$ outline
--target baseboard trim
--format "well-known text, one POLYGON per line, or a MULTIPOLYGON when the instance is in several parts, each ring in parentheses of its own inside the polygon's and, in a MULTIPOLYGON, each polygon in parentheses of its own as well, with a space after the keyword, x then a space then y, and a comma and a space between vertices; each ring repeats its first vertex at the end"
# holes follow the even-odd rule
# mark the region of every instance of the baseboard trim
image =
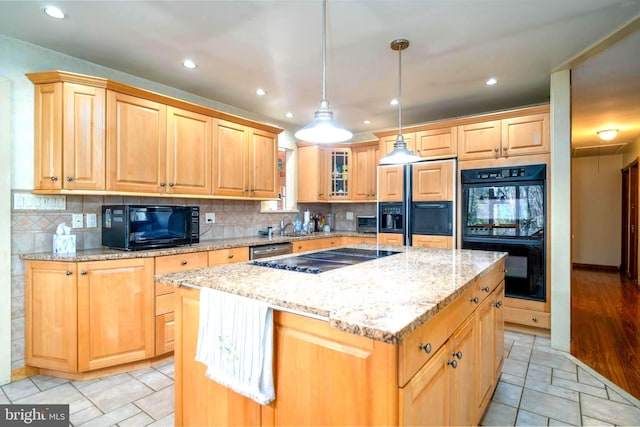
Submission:
POLYGON ((620 272, 620 270, 619 266, 600 265, 594 264, 572 263, 572 267, 576 269, 582 269, 602 271, 609 272, 620 272))
POLYGON ((23 366, 12 370, 11 375, 11 381, 14 382, 26 378, 40 374, 40 369, 36 367, 28 366, 23 366))

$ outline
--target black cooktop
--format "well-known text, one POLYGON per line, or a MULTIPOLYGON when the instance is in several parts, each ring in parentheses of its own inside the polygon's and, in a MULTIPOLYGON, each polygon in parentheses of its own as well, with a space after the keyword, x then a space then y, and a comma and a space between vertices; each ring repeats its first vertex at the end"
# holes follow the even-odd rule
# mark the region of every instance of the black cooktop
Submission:
POLYGON ((372 260, 399 253, 395 251, 371 249, 347 248, 341 248, 294 256, 272 260, 256 260, 252 261, 253 265, 280 269, 315 274, 372 260))

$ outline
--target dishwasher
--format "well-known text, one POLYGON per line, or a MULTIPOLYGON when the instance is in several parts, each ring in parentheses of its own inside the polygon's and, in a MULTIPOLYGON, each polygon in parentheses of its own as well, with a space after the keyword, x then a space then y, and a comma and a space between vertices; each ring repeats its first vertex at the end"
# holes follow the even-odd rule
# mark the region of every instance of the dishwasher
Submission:
POLYGON ((249 256, 250 260, 270 257, 274 256, 290 254, 294 251, 292 249, 292 245, 289 241, 288 243, 279 243, 265 244, 253 246, 250 246, 249 251, 249 256))

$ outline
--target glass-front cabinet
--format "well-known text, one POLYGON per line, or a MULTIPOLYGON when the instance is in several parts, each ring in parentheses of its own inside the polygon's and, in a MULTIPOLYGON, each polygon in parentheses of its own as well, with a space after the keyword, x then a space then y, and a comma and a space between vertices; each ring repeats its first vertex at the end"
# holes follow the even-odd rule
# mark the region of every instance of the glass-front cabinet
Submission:
POLYGON ((329 165, 330 171, 329 194, 329 199, 336 200, 349 200, 350 189, 349 184, 349 175, 351 152, 350 148, 333 148, 329 150, 329 165))

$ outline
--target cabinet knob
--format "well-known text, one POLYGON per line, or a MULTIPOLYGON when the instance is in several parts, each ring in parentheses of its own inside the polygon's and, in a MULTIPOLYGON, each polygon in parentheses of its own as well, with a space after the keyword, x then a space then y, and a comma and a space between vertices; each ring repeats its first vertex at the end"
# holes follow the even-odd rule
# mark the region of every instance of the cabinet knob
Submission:
POLYGON ((87 271, 83 270, 79 273, 82 275, 87 275, 87 271))
POLYGON ((497 158, 499 157, 499 153, 500 149, 499 148, 495 148, 494 150, 495 154, 496 159, 497 158))
POLYGON ((489 291, 490 293, 490 288, 488 287, 483 287, 481 290, 488 293, 489 291))
POLYGON ((181 266, 182 264, 183 266, 188 264, 188 261, 184 260, 182 260, 181 262, 181 266))
POLYGON ((477 297, 473 297, 475 298, 471 298, 470 301, 471 302, 478 304, 479 302, 479 298, 477 297))
POLYGON ((495 308, 500 308, 502 305, 502 301, 499 301, 494 304, 495 308))
POLYGON ((454 352, 452 353, 453 357, 455 357, 459 359, 459 360, 462 359, 462 352, 460 351, 456 352, 454 352))
POLYGON ((448 359, 447 364, 448 365, 452 366, 453 369, 457 368, 457 362, 456 360, 450 361, 448 359))
POLYGON ((67 271, 64 273, 68 276, 69 276, 73 274, 71 271, 67 271))
POLYGON ((50 179, 53 183, 54 182, 58 180, 58 177, 54 176, 51 176, 50 179))
POLYGON ((535 317, 532 317, 532 321, 534 322, 538 322, 538 321, 537 317, 533 316, 535 317))
POLYGON ((428 354, 431 352, 432 348, 432 347, 430 343, 424 344, 420 343, 419 345, 419 349, 422 350, 423 350, 428 354))
POLYGON ((234 258, 234 254, 229 254, 228 257, 230 259, 234 258))
POLYGON ((73 177, 69 176, 67 176, 66 179, 67 182, 69 182, 73 181, 73 177))
POLYGON ((502 148, 504 158, 505 157, 507 157, 508 147, 506 147, 506 146, 502 148))
POLYGON ((174 187, 175 184, 172 182, 170 183, 169 184, 170 187, 174 187))
POLYGON ((302 245, 298 245, 298 249, 301 250, 302 249, 302 245))
POLYGON ((162 182, 160 183, 160 187, 165 187, 166 185, 166 183, 162 182))
POLYGON ((251 189, 250 187, 249 192, 253 192, 256 190, 252 188, 251 189))

